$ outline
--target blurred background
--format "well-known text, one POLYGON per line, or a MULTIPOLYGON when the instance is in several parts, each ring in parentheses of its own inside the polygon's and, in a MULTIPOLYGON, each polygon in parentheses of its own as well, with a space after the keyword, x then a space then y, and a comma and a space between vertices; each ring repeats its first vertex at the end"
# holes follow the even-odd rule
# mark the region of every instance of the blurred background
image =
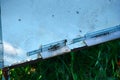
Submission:
MULTIPOLYGON (((55 57, 50 59, 42 60, 38 62, 32 64, 28 64, 24 66, 20 67, 15 67, 17 68, 10 69, 10 74, 11 80, 120 80, 120 44, 120 39, 116 40, 105 43, 91 47, 82 49, 77 51, 73 52, 63 55, 55 57)), ((0 79, 2 76, 2 71, 0 71, 0 79)))

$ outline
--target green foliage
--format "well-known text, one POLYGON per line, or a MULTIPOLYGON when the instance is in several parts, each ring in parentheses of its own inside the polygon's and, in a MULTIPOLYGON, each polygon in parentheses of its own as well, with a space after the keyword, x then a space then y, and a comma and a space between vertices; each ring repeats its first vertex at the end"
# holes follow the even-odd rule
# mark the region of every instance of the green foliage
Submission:
MULTIPOLYGON (((64 55, 59 56, 49 59, 40 61, 40 62, 35 63, 31 65, 30 64, 23 67, 18 67, 13 69, 12 68, 10 72, 11 80, 120 80, 120 68, 117 64, 117 60, 120 54, 120 40, 117 40, 109 42, 106 43, 91 47, 74 52, 69 53, 64 55)), ((0 73, 1 75, 1 71, 0 73)))

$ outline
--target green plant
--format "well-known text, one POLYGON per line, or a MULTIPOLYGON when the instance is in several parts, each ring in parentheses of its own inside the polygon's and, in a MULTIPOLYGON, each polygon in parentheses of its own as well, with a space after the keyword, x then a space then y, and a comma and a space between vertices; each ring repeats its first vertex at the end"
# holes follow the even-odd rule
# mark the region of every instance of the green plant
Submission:
MULTIPOLYGON (((117 60, 120 53, 120 40, 117 40, 113 41, 105 43, 91 47, 87 48, 74 52, 69 53, 64 55, 59 56, 49 59, 43 60, 39 62, 35 63, 31 65, 30 64, 22 67, 18 67, 13 69, 12 68, 10 72, 11 80, 119 80, 120 78, 120 68, 117 64, 117 60)), ((1 71, 0 74, 1 76, 1 71)))

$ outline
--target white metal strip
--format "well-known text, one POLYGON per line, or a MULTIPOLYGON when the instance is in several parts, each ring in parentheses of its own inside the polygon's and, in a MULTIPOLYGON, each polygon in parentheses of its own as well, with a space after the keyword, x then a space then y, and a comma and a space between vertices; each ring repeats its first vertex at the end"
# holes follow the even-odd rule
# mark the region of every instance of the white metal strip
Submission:
POLYGON ((85 43, 88 45, 86 46, 91 46, 105 42, 116 39, 120 38, 120 31, 116 31, 118 32, 115 32, 105 35, 98 37, 90 38, 85 40, 85 43))
POLYGON ((66 53, 70 52, 72 50, 68 49, 70 48, 66 46, 64 47, 63 47, 57 50, 53 51, 46 51, 41 53, 42 58, 44 59, 52 57, 66 53))

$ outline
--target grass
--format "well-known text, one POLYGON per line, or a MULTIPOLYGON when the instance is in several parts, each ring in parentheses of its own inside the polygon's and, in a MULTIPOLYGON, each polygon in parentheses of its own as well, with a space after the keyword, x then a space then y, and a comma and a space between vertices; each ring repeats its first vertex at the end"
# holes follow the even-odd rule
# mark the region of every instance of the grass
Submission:
MULTIPOLYGON (((13 69, 12 68, 10 72, 11 80, 120 80, 120 65, 117 65, 118 59, 118 58, 120 55, 120 39, 118 40, 117 40, 105 43, 91 47, 67 54, 59 56, 49 59, 41 61, 37 63, 35 63, 31 65, 30 64, 22 67, 18 67, 13 69)), ((0 73, 1 75, 1 71, 0 73)))

